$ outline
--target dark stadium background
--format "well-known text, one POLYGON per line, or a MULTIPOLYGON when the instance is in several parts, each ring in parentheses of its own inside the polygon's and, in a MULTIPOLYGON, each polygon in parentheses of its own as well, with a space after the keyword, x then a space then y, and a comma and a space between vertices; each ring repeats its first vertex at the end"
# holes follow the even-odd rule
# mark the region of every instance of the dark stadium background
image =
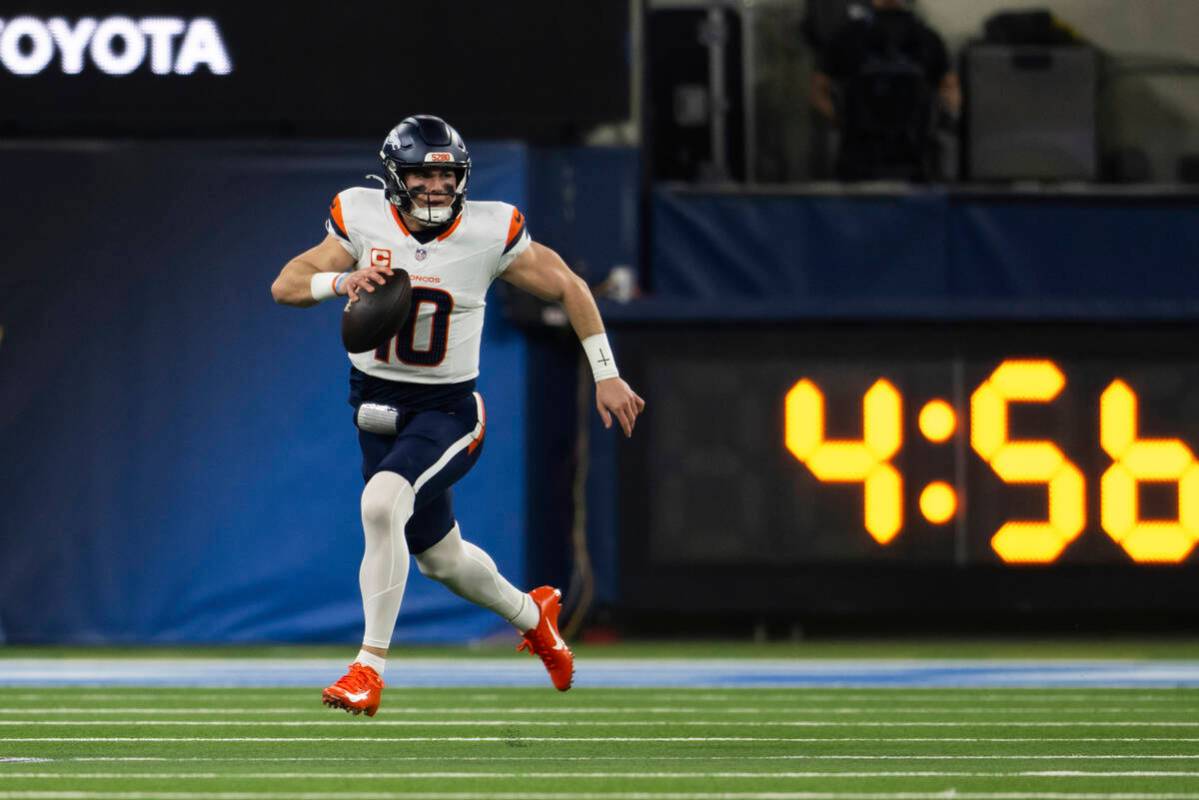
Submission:
MULTIPOLYGON (((1190 631, 1199 607, 1194 556, 1172 564, 1137 564, 1099 528, 1098 393, 1115 377, 1140 376, 1142 434, 1199 444, 1199 296, 1194 67, 1164 54, 1125 53, 1116 22, 1094 21, 1106 59, 1094 175, 1082 181, 952 181, 927 185, 838 186, 805 164, 817 135, 806 110, 811 56, 800 42, 801 3, 464 2, 448 5, 345 3, 320 11, 230 2, 20 3, 0 7, 0 19, 163 14, 216 20, 235 68, 229 76, 103 75, 88 62, 80 75, 63 75, 56 60, 33 78, 0 69, 0 244, 0 641, 13 644, 352 643, 359 633, 357 464, 334 306, 303 313, 273 305, 267 289, 284 261, 319 240, 329 198, 373 171, 382 135, 407 113, 439 113, 462 131, 474 155, 471 197, 511 201, 526 211, 532 236, 556 248, 597 290, 626 375, 645 391, 649 411, 628 443, 603 430, 578 386, 577 346, 550 310, 499 288, 491 295, 480 382, 489 410, 487 454, 456 493, 464 534, 483 545, 518 585, 562 584, 579 638, 993 631, 1190 631), (788 385, 810 373, 823 375, 831 394, 830 435, 860 438, 860 395, 876 375, 899 381, 907 399, 953 396, 964 415, 969 394, 1005 358, 1054 358, 1071 382, 1055 418, 1025 417, 1025 435, 1056 441, 1086 468, 1088 527, 1053 564, 1004 564, 987 546, 1014 498, 960 438, 958 452, 921 445, 909 406, 901 467, 910 484, 905 527, 893 547, 871 542, 861 529, 861 487, 821 487, 782 447, 782 400, 788 385), (724 152, 714 152, 711 124, 678 124, 678 87, 712 88, 710 41, 698 33, 716 15, 725 23, 726 82, 708 100, 724 110, 724 152), (922 524, 912 502, 921 484, 938 477, 972 493, 955 538, 922 524), (632 270, 640 295, 624 303, 613 268, 632 270)), ((428 581, 410 580, 396 636, 406 643, 483 640, 503 626, 428 581)), ((1170 486, 1142 503, 1160 520, 1177 516, 1170 486)), ((1014 507, 1035 517, 1045 501, 1023 494, 1014 507)))

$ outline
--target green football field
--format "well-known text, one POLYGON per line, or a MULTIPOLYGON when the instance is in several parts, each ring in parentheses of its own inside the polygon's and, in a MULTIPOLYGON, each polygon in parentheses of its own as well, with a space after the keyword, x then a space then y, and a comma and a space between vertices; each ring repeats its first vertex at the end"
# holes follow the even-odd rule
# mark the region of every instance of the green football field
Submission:
POLYGON ((354 717, 320 706, 318 689, 12 687, 0 689, 0 798, 364 798, 598 798, 619 799, 762 798, 915 800, 919 798, 1050 798, 1054 800, 1168 800, 1199 797, 1199 689, 1155 689, 577 688, 563 695, 546 688, 455 688, 388 689, 376 718, 354 717))

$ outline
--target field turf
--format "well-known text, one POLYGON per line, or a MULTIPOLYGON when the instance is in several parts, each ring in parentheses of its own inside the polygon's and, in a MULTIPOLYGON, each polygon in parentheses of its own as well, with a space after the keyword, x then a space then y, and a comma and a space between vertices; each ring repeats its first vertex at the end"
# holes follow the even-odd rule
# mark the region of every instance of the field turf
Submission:
POLYGON ((322 708, 318 689, 0 688, 0 799, 180 798, 308 798, 317 799, 472 798, 701 800, 707 798, 912 800, 966 798, 1080 800, 1177 800, 1199 797, 1199 689, 758 689, 613 689, 580 687, 562 695, 547 688, 389 689, 374 720, 322 708))

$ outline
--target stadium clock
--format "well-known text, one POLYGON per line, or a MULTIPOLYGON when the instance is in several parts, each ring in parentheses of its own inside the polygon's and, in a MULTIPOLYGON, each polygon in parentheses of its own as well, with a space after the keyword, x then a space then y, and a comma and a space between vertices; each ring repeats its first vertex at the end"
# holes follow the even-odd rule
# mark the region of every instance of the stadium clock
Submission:
POLYGON ((770 569, 840 565, 979 567, 1006 570, 1093 565, 1147 569, 1193 562, 1199 531, 1199 337, 1187 326, 1029 323, 919 324, 878 323, 651 327, 626 333, 622 369, 651 406, 622 455, 622 539, 636 564, 692 568, 758 565, 770 569))
MULTIPOLYGON (((1042 520, 1007 520, 990 539, 993 549, 1006 562, 1050 563, 1082 533, 1087 521, 1085 475, 1053 440, 1013 439, 1009 427, 1009 408, 1016 403, 1051 403, 1062 393, 1067 377, 1053 360, 1006 359, 970 394, 968 422, 969 447, 1006 483, 1044 485, 1047 499, 1047 517, 1042 520)), ((1138 435, 1138 394, 1125 380, 1115 377, 1100 395, 1098 441, 1112 462, 1100 476, 1100 528, 1138 562, 1180 562, 1199 541, 1199 464, 1187 444, 1176 438, 1144 438, 1138 435), (1138 485, 1143 482, 1169 483, 1175 487, 1178 499, 1175 519, 1144 520, 1139 512, 1138 485)), ((903 477, 891 462, 902 446, 903 393, 882 377, 865 392, 862 404, 862 437, 857 440, 833 440, 825 437, 825 398, 818 384, 804 377, 794 384, 783 399, 785 447, 821 481, 862 483, 865 528, 878 544, 886 545, 904 528, 903 477)), ((945 399, 931 399, 919 410, 918 429, 930 443, 947 443, 959 426, 956 412, 945 399)), ((933 524, 946 524, 957 512, 957 490, 942 480, 928 483, 919 494, 919 510, 933 524)))

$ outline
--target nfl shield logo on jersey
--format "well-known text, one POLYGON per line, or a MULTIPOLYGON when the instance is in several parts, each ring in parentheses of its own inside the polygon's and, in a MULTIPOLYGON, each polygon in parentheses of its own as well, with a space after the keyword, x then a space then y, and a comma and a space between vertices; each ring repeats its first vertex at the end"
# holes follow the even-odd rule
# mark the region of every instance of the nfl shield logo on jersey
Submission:
POLYGON ((418 261, 424 261, 428 254, 426 248, 418 248, 415 252, 415 259, 418 261))

